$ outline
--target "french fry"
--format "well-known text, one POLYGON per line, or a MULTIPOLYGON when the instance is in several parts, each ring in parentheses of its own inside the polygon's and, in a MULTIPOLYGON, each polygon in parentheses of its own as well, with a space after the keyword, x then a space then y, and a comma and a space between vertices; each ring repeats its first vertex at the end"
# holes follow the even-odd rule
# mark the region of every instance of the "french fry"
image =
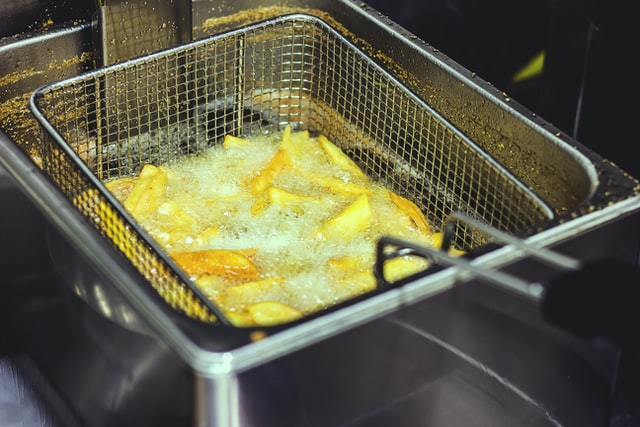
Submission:
POLYGON ((397 257, 385 262, 384 270, 385 272, 385 279, 390 282, 394 282, 401 279, 408 277, 423 270, 427 267, 426 261, 422 262, 406 257, 397 257))
POLYGON ((341 274, 360 270, 362 262, 360 258, 355 256, 344 256, 346 257, 336 258, 330 259, 327 264, 332 270, 336 271, 341 274))
POLYGON ((249 313, 246 311, 239 312, 235 311, 227 311, 223 313, 228 320, 229 320, 231 324, 237 327, 245 327, 254 326, 256 323, 249 313))
POLYGON ((252 215, 256 216, 260 214, 266 209, 270 206, 270 201, 267 195, 263 193, 264 194, 258 195, 258 196, 255 201, 251 207, 250 211, 252 215))
MULTIPOLYGON (((157 214, 154 221, 157 225, 153 228, 152 235, 164 245, 169 245, 173 243, 183 242, 187 238, 192 237, 198 232, 197 227, 198 222, 195 217, 187 212, 174 200, 169 200, 158 207, 157 214)), ((146 223, 143 218, 143 225, 146 223)))
POLYGON ((203 292, 211 299, 215 301, 219 300, 219 296, 230 285, 230 281, 223 276, 215 275, 203 275, 196 278, 194 282, 199 289, 203 292))
POLYGON ((263 301, 250 305, 247 310, 250 316, 257 324, 266 326, 279 324, 293 321, 302 317, 303 315, 300 311, 288 305, 274 301, 263 301))
POLYGON ((226 288, 221 298, 225 306, 234 308, 237 310, 243 309, 252 304, 268 299, 272 299, 272 295, 279 290, 285 282, 284 277, 276 276, 243 283, 235 284, 226 288))
POLYGON ((170 254, 175 262, 188 274, 193 277, 205 275, 217 275, 237 279, 254 279, 259 277, 260 273, 258 269, 250 259, 239 251, 220 249, 215 249, 211 250, 206 250, 186 252, 181 252, 170 254))
POLYGON ((363 270, 347 276, 340 281, 341 287, 349 290, 349 294, 346 297, 357 295, 374 290, 376 287, 376 278, 371 270, 363 270))
POLYGON ((287 155, 292 162, 299 160, 302 160, 301 157, 306 157, 313 156, 317 148, 316 142, 311 140, 309 132, 307 130, 294 132, 291 129, 290 125, 287 125, 283 132, 280 145, 280 149, 286 152, 287 155))
POLYGON ((368 196, 364 194, 357 197, 356 200, 335 216, 331 218, 321 225, 317 231, 315 236, 325 239, 340 239, 347 240, 351 238, 359 232, 367 228, 371 222, 372 214, 369 202, 368 196))
POLYGON ((317 139, 318 142, 327 155, 327 156, 332 163, 342 168, 355 176, 364 177, 366 176, 359 166, 337 146, 321 134, 317 139))
POLYGON ((166 193, 166 186, 168 181, 168 177, 165 171, 158 167, 148 164, 142 168, 138 179, 128 196, 124 201, 124 206, 128 211, 134 215, 142 215, 151 213, 157 210, 160 205, 164 202, 166 193))
MULTIPOLYGON (((439 248, 443 247, 442 246, 443 238, 443 233, 441 232, 435 232, 431 235, 434 247, 439 248)), ((450 247, 448 251, 448 254, 454 256, 460 256, 465 254, 466 252, 462 250, 456 248, 450 247)))
POLYGON ((270 187, 263 193, 264 195, 257 198, 256 202, 252 205, 251 212, 254 216, 260 214, 271 204, 275 204, 281 207, 289 207, 294 211, 300 213, 304 212, 302 205, 309 202, 319 202, 319 200, 313 197, 295 194, 276 187, 270 187))
POLYGON ((403 213, 409 217, 420 231, 427 235, 432 233, 429 224, 421 210, 414 203, 407 199, 389 190, 389 195, 391 199, 394 203, 403 213))
POLYGON ((365 186, 357 183, 343 181, 343 180, 332 176, 320 175, 313 175, 308 177, 311 181, 321 186, 330 190, 335 194, 350 195, 356 195, 365 194, 370 195, 374 192, 365 186))
POLYGON ((282 171, 286 167, 290 166, 291 164, 290 160, 284 150, 279 149, 266 167, 255 176, 249 183, 249 189, 252 194, 256 195, 261 193, 268 188, 282 171))
POLYGON ((122 200, 126 199, 139 179, 136 175, 136 177, 124 177, 120 178, 110 181, 105 184, 107 188, 118 200, 122 200))
POLYGON ((244 146, 248 145, 250 142, 246 139, 234 136, 230 134, 226 134, 223 141, 223 146, 227 149, 244 146))

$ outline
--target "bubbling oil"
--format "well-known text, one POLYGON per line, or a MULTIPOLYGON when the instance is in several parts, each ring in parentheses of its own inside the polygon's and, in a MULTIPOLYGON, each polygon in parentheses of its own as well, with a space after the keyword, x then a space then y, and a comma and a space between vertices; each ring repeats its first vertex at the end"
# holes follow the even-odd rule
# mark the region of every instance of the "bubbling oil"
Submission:
MULTIPOLYGON (((234 144, 214 146, 195 156, 184 157, 160 167, 167 176, 164 199, 157 210, 136 216, 136 220, 170 253, 222 249, 251 253, 251 259, 260 272, 259 280, 274 278, 273 285, 261 287, 245 301, 232 300, 228 294, 230 288, 243 284, 242 280, 194 280, 208 296, 228 313, 241 313, 256 302, 273 301, 292 307, 304 315, 323 309, 376 287, 372 272, 377 240, 385 234, 432 246, 432 234, 423 232, 389 197, 389 190, 362 174, 346 170, 342 165, 332 162, 315 138, 304 132, 292 132, 286 165, 273 174, 265 191, 251 192, 251 182, 265 172, 283 145, 283 132, 253 133, 234 144), (351 237, 333 236, 327 237, 318 231, 362 195, 366 194, 371 214, 365 225, 351 237), (175 227, 176 218, 182 218, 184 223, 175 227), (175 221, 168 227, 163 221, 175 221)), ((116 194, 121 199, 126 199, 126 192, 116 194)), ((357 222, 364 219, 355 217, 351 221, 357 222)))

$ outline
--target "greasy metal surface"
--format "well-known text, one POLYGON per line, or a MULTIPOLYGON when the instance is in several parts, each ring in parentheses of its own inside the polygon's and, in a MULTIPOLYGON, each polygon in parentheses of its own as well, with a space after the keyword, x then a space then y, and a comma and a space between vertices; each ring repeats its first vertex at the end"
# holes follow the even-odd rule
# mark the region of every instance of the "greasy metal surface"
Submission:
MULTIPOLYGON (((491 128, 512 129, 502 142, 504 147, 519 146, 526 141, 528 149, 521 163, 513 159, 515 174, 545 197, 557 214, 565 213, 559 220, 568 223, 566 227, 554 227, 539 236, 541 242, 556 243, 565 240, 580 241, 600 228, 610 231, 607 238, 617 238, 620 255, 636 260, 638 243, 629 241, 628 227, 617 227, 618 219, 627 216, 636 217, 637 182, 575 142, 556 136, 552 125, 528 112, 483 81, 422 41, 413 38, 397 26, 368 8, 365 3, 348 1, 318 2, 306 6, 292 1, 285 7, 276 2, 204 1, 193 2, 194 32, 198 37, 227 28, 287 12, 305 10, 330 22, 369 56, 384 66, 400 81, 434 105, 467 134, 480 134, 477 141, 491 152, 491 128), (475 111, 479 116, 474 119, 482 125, 477 129, 460 119, 466 117, 466 111, 475 111), (541 163, 545 168, 530 167, 522 174, 520 164, 541 163), (545 186, 548 180, 556 178, 563 184, 545 186), (568 159, 570 164, 559 164, 556 159, 568 159), (550 164, 543 163, 547 156, 550 164)), ((11 141, 1 146, 3 164, 56 225, 66 230, 67 237, 90 255, 97 268, 111 280, 116 287, 127 286, 134 278, 121 276, 127 270, 91 232, 67 204, 63 203, 32 167, 31 159, 23 155, 24 144, 37 145, 38 139, 33 132, 33 118, 29 114, 16 116, 12 112, 2 124, 11 141), (32 138, 25 137, 19 120, 28 116, 23 128, 30 130, 32 138)), ((46 76, 52 65, 66 60, 67 46, 78 46, 91 35, 87 27, 75 27, 59 32, 49 32, 40 44, 52 56, 42 55, 34 64, 34 72, 46 76)), ((18 78, 14 87, 21 95, 13 97, 3 89, 0 93, 26 111, 26 98, 36 87, 31 80, 18 78)), ((4 44, 5 52, 15 58, 28 51, 28 47, 12 41, 4 44)), ((571 249, 585 256, 595 256, 602 245, 579 245, 571 249)), ((21 63, 17 61, 1 63, 2 71, 8 74, 21 63)), ((152 309, 154 318, 166 327, 165 319, 152 309)), ((143 306, 148 303, 142 295, 131 295, 143 306)), ((182 342, 179 336, 168 334, 175 343, 182 342)), ((39 34, 27 36, 37 44, 39 34)), ((358 322, 359 316, 353 316, 346 323, 358 322)), ((415 296, 425 296, 423 292, 414 292, 415 296)), ((396 303, 388 303, 386 311, 396 303)), ((73 66, 64 72, 73 72, 73 66)))
MULTIPOLYGON (((277 360, 276 367, 298 368, 297 395, 305 399, 298 402, 307 414, 299 425, 330 425, 332 420, 353 421, 358 418, 356 403, 375 402, 367 409, 390 414, 399 408, 400 418, 415 426, 420 422, 412 417, 428 404, 434 416, 455 417, 449 424, 468 424, 462 407, 454 404, 446 385, 459 385, 446 368, 460 365, 442 363, 430 378, 416 375, 452 358, 441 351, 416 352, 420 345, 410 339, 405 346, 394 344, 401 334, 393 331, 381 341, 379 322, 365 323, 381 315, 401 319, 425 337, 432 337, 481 370, 479 377, 492 373, 496 376, 466 383, 466 403, 478 406, 476 413, 485 415, 487 393, 499 400, 515 401, 502 389, 491 388, 492 380, 509 380, 525 400, 565 425, 607 426, 607 398, 615 373, 615 357, 601 347, 580 344, 546 326, 528 304, 474 284, 452 289, 446 281, 441 297, 410 304, 426 296, 422 282, 406 290, 397 301, 362 305, 344 315, 334 315, 284 335, 271 337, 236 352, 218 354, 199 337, 182 335, 151 297, 134 291, 143 284, 124 261, 79 218, 40 175, 21 146, 38 144, 36 125, 25 103, 38 84, 13 72, 29 68, 18 58, 37 51, 32 70, 49 82, 83 71, 71 46, 82 46, 92 36, 87 26, 67 28, 39 40, 40 34, 24 35, 39 43, 25 44, 14 39, 1 41, 0 77, 11 75, 17 81, 0 85, 1 102, 15 101, 22 113, 3 114, 2 128, 8 135, 0 133, 0 162, 72 245, 65 249, 70 261, 91 271, 87 281, 123 292, 122 300, 144 320, 168 348, 163 356, 149 358, 146 341, 102 317, 90 321, 87 306, 68 307, 63 299, 56 299, 57 306, 38 304, 26 310, 19 332, 31 340, 33 350, 68 400, 91 426, 111 425, 107 416, 138 421, 137 425, 176 425, 172 417, 157 417, 180 405, 179 416, 182 425, 233 425, 213 423, 218 408, 231 408, 224 384, 234 383, 242 388, 245 397, 234 406, 236 420, 261 414, 254 407, 273 395, 273 388, 262 392, 241 372, 256 366, 268 367, 285 353, 292 356, 277 360), (181 362, 189 365, 177 388, 149 384, 157 372, 174 372, 181 362), (375 378, 396 379, 407 393, 377 395, 387 387, 368 387, 375 378), (193 420, 195 409, 183 400, 192 398, 194 376, 203 391, 196 401, 210 403, 197 407, 197 420, 193 420), (375 354, 388 354, 393 362, 408 361, 405 366, 379 364, 375 354), (319 404, 338 391, 345 391, 329 406, 319 404), (411 401, 410 396, 419 396, 415 406, 393 404, 411 401), (363 394, 351 393, 345 386, 360 387, 363 394), (362 340, 363 330, 375 338, 372 342, 362 340), (363 361, 372 362, 372 369, 363 371, 363 361), (55 64, 73 63, 60 71, 55 64), (331 371, 316 370, 331 365, 331 371), (372 378, 371 370, 382 374, 372 378), (237 381, 229 381, 237 373, 237 381)), ((520 164, 514 159, 506 159, 520 178, 546 197, 557 213, 566 212, 564 223, 536 236, 539 245, 562 243, 562 251, 584 260, 605 255, 637 262, 638 208, 636 181, 624 178, 616 168, 563 135, 557 136, 553 126, 523 108, 473 73, 448 60, 444 54, 409 35, 358 1, 304 1, 310 13, 326 16, 399 79, 492 153, 504 157, 512 145, 526 148, 527 160, 520 164), (589 164, 578 162, 566 145, 575 146, 589 164), (564 185, 543 187, 558 178, 564 185), (562 165, 563 155, 569 155, 570 165, 562 165), (493 147, 496 134, 500 144, 493 147)), ((278 1, 198 0, 194 2, 194 35, 208 35, 220 28, 278 14, 282 7, 270 8, 278 1)), ((10 223, 17 225, 13 234, 41 246, 44 233, 20 234, 20 228, 31 229, 33 223, 23 224, 24 215, 18 210, 10 223)), ((525 414, 532 406, 510 405, 506 412, 489 414, 484 425, 493 426, 497 416, 525 414)), ((5 243, 5 261, 26 260, 34 254, 5 243)), ((532 280, 540 279, 540 266, 519 263, 511 267, 532 280)), ((304 9, 302 2, 288 1, 289 9, 304 9)), ((503 266, 505 252, 493 264, 503 266)))
MULTIPOLYGON (((377 24, 372 27, 368 21, 348 12, 349 6, 367 11, 366 2, 345 2, 347 7, 332 2, 320 5, 312 4, 308 12, 337 23, 342 32, 351 39, 369 56, 389 70, 401 82, 421 97, 454 125, 510 169, 514 174, 548 202, 559 213, 574 217, 608 205, 613 200, 623 200, 630 194, 638 194, 638 182, 632 177, 620 177, 621 172, 618 167, 579 146, 576 151, 587 157, 581 160, 567 146, 575 146, 576 142, 536 114, 522 107, 506 93, 495 87, 470 70, 464 68, 425 41, 419 40, 384 16, 378 14, 377 24)), ((254 10, 243 1, 235 2, 222 1, 219 7, 211 8, 214 16, 206 18, 198 12, 194 13, 194 34, 227 29, 276 14, 297 11, 295 2, 282 6, 254 10)), ((205 1, 199 5, 213 4, 205 1)), ((274 2, 264 1, 269 6, 274 2)))
MULTIPOLYGON (((415 202, 436 225, 453 209, 464 211, 500 229, 517 233, 553 218, 550 209, 461 134, 392 79, 322 21, 307 15, 293 15, 180 47, 46 87, 34 93, 33 111, 50 136, 43 139, 43 168, 85 216, 129 259, 171 305, 203 320, 209 317, 202 309, 211 305, 198 302, 199 291, 192 285, 192 293, 180 282, 178 272, 174 273, 140 229, 126 217, 97 183, 92 182, 91 172, 100 180, 138 174, 145 164, 165 164, 183 156, 194 154, 222 141, 226 134, 247 135, 257 130, 278 130, 289 124, 295 129, 324 135, 344 149, 368 175, 415 202)), ((481 236, 462 229, 455 242, 468 250, 484 243, 481 236)))
POLYGON ((38 125, 28 107, 29 98, 32 92, 44 84, 76 75, 94 67, 90 27, 89 23, 73 27, 52 29, 31 34, 19 35, 10 38, 0 39, 0 127, 30 158, 39 163, 39 146, 38 125))
POLYGON ((191 19, 192 15, 191 0, 98 0, 97 21, 97 33, 95 43, 98 52, 99 64, 103 66, 109 65, 132 58, 144 55, 191 41, 192 25, 191 19))

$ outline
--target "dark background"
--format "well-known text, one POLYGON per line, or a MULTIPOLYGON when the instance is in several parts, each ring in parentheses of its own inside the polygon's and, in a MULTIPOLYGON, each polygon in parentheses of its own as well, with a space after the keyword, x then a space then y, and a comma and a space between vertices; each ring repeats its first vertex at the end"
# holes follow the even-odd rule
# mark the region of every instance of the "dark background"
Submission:
MULTIPOLYGON (((365 0, 373 7, 510 96, 605 158, 615 163, 635 177, 640 179, 640 155, 636 153, 640 147, 637 126, 640 121, 640 0, 365 0), (540 51, 545 51, 543 71, 535 78, 515 83, 512 77, 540 51)), ((640 427, 640 347, 623 348, 619 378, 610 427, 640 427)))
POLYGON ((635 125, 640 118, 638 73, 640 69, 640 0, 368 0, 369 4, 467 68, 505 92, 511 97, 604 157, 616 163, 634 176, 640 177, 640 161, 635 153, 640 143, 635 125), (513 75, 540 51, 546 52, 543 73, 534 79, 517 83, 512 82, 513 75))
MULTIPOLYGON (((635 153, 640 143, 634 123, 640 118, 640 84, 638 78, 640 67, 640 0, 364 0, 370 5, 495 86, 516 100, 602 156, 616 163, 635 177, 640 177, 640 162, 635 153), (543 72, 534 79, 516 83, 512 81, 513 75, 540 51, 546 52, 543 72)), ((90 20, 96 8, 96 0, 0 0, 0 15, 13 17, 0 27, 0 38, 67 20, 90 20)))

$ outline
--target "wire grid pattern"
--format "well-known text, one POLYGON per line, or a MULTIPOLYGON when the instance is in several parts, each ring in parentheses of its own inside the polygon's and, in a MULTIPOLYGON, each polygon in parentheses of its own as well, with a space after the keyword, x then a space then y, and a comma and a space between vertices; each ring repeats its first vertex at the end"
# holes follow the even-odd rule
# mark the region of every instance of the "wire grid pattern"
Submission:
MULTIPOLYGON (((119 65, 112 66, 43 88, 34 95, 35 115, 53 129, 45 128, 43 142, 43 168, 84 215, 130 260, 168 303, 197 319, 215 321, 216 310, 181 273, 105 189, 100 181, 137 174, 145 163, 161 164, 203 150, 222 141, 225 134, 247 135, 257 130, 279 130, 289 123, 293 128, 327 136, 342 149, 373 178, 415 202, 437 226, 453 210, 462 211, 505 231, 516 232, 547 219, 540 202, 507 172, 328 25, 314 17, 303 15, 284 16, 119 65)), ((484 243, 483 237, 461 226, 454 243, 466 250, 484 243)))

